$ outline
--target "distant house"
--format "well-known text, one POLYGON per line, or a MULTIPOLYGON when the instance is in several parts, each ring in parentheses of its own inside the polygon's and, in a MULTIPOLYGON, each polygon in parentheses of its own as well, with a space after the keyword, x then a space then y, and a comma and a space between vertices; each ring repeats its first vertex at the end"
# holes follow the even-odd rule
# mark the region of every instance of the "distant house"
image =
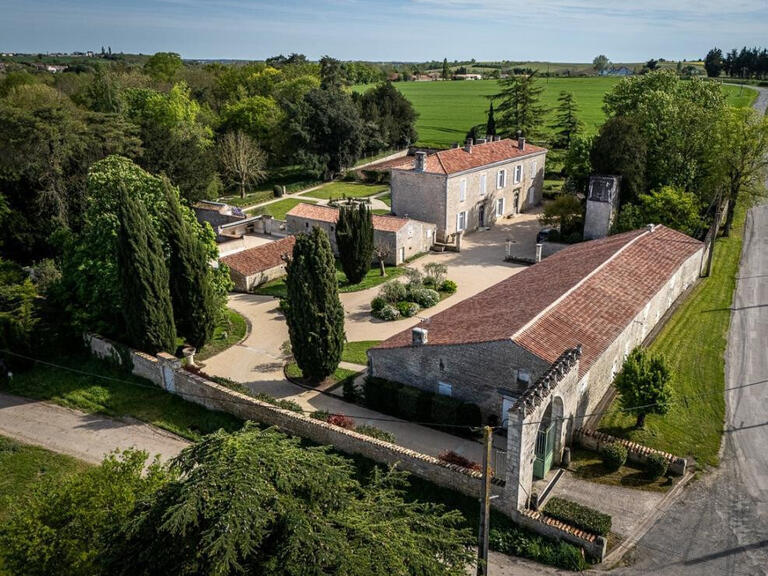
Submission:
POLYGON ((644 341, 678 297, 698 279, 704 251, 703 243, 665 226, 652 227, 573 245, 548 258, 390 338, 368 351, 370 375, 479 405, 485 422, 507 429, 507 487, 514 490, 520 507, 531 493, 532 478, 543 478, 551 466, 558 463, 575 430, 599 407, 625 357, 644 341))
POLYGON ((482 74, 469 73, 464 74, 454 74, 453 77, 454 80, 482 80, 482 74))
POLYGON ((517 140, 507 139, 467 141, 464 147, 458 147, 428 155, 424 152, 420 152, 391 167, 391 193, 393 214, 411 217, 436 225, 438 241, 444 242, 458 234, 490 226, 498 219, 517 214, 541 202, 544 172, 547 150, 527 143, 523 137, 517 140))
MULTIPOLYGON (((399 265, 414 256, 429 250, 434 243, 435 231, 435 226, 429 223, 402 217, 379 215, 373 215, 374 237, 375 244, 382 244, 388 247, 388 255, 384 262, 389 265, 399 265)), ((335 238, 335 228, 339 215, 339 210, 333 207, 304 203, 300 203, 289 211, 286 216, 288 233, 297 234, 310 231, 314 227, 319 227, 325 231, 330 240, 334 253, 338 254, 335 238)))
POLYGON ((221 258, 220 262, 227 265, 230 271, 230 276, 235 286, 235 290, 241 292, 249 292, 263 283, 285 276, 285 264, 284 257, 291 254, 295 241, 295 236, 289 236, 279 240, 237 252, 221 258))
POLYGON ((626 76, 630 76, 634 74, 633 70, 632 70, 625 66, 621 66, 617 68, 612 67, 608 69, 601 71, 600 74, 602 76, 619 76, 623 77, 626 76))
POLYGON ((243 237, 248 234, 260 234, 285 236, 283 222, 275 220, 270 216, 260 215, 248 217, 240 208, 223 203, 204 200, 192 205, 199 223, 209 223, 216 234, 218 242, 224 242, 243 237))

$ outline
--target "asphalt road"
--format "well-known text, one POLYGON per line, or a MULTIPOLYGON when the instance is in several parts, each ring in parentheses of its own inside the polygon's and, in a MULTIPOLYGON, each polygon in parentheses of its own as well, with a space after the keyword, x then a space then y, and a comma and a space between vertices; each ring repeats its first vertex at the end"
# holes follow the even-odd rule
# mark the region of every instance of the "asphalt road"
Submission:
MULTIPOLYGON (((614 573, 625 575, 648 574, 672 576, 768 575, 768 204, 751 209, 747 219, 739 276, 735 295, 726 357, 727 419, 720 467, 692 486, 649 531, 632 554, 633 564, 614 573)), ((765 112, 768 103, 768 90, 762 89, 756 107, 765 112)))

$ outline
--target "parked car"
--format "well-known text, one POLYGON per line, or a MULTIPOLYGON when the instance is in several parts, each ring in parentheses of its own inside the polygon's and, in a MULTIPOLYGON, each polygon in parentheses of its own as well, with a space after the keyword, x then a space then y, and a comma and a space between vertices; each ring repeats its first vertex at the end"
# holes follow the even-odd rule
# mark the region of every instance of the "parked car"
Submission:
POLYGON ((554 228, 546 227, 548 228, 543 228, 537 233, 536 242, 537 244, 542 243, 550 239, 550 237, 555 230, 554 228))

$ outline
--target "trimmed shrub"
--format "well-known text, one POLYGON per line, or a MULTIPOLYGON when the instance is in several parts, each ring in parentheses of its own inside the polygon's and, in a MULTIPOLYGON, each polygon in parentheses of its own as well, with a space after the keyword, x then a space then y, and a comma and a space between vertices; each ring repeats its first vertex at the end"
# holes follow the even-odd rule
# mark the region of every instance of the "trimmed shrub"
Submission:
POLYGON ((615 471, 617 470, 626 463, 628 453, 626 447, 618 443, 613 443, 605 446, 601 449, 601 454, 604 465, 611 471, 615 471))
POLYGON ((355 430, 355 422, 353 418, 348 416, 337 414, 333 414, 328 417, 326 421, 330 424, 349 430, 355 430))
POLYGON ((404 301, 400 301, 397 305, 397 309, 401 316, 406 318, 411 317, 415 315, 419 312, 421 308, 418 304, 414 302, 404 301))
POLYGON ((354 430, 357 432, 373 438, 392 443, 395 443, 396 439, 395 435, 391 433, 369 425, 360 425, 354 430))
POLYGON ((439 454, 438 458, 443 461, 463 467, 471 470, 480 471, 482 470, 482 466, 478 463, 462 456, 453 451, 446 451, 439 454))
POLYGON ((378 312, 388 303, 385 299, 380 296, 377 296, 371 300, 371 309, 373 313, 378 312))
POLYGON ((586 506, 558 497, 553 497, 549 499, 544 507, 543 512, 549 516, 576 527, 598 535, 606 536, 611 531, 612 520, 611 516, 598 511, 590 507, 586 506))
POLYGON ((392 280, 382 285, 382 286, 379 292, 379 296, 389 303, 394 304, 406 298, 407 292, 406 286, 397 280, 392 280))
POLYGON ((416 388, 409 386, 402 386, 398 392, 398 415, 406 419, 413 420, 422 421, 426 419, 425 417, 428 412, 429 402, 428 397, 424 403, 426 394, 422 391, 416 388))
POLYGON ((460 402, 450 397, 439 395, 435 395, 432 400, 431 409, 431 420, 437 424, 454 424, 456 423, 460 402))
POLYGON ((374 317, 386 321, 392 321, 398 319, 400 315, 399 309, 390 304, 387 304, 377 312, 373 313, 374 317))
POLYGON ((429 308, 440 302, 440 296, 437 291, 427 288, 418 288, 410 291, 409 299, 416 303, 423 308, 429 308))
POLYGON ((668 461, 662 454, 652 453, 647 458, 645 465, 645 471, 649 478, 653 480, 657 480, 666 474, 668 469, 668 461))
POLYGON ((402 388, 402 384, 378 378, 369 377, 365 379, 364 388, 364 397, 366 406, 378 411, 395 415, 397 414, 399 390, 402 388))
POLYGON ((273 190, 273 194, 275 198, 278 198, 283 196, 285 192, 284 187, 280 185, 274 185, 273 190))
POLYGON ((357 402, 360 398, 360 392, 357 386, 355 385, 356 375, 354 376, 345 378, 342 383, 343 398, 348 401, 353 402, 357 402))
POLYGON ((439 286, 439 291, 444 292, 451 294, 455 293, 457 289, 457 283, 451 280, 446 280, 439 286))
POLYGON ((330 415, 327 411, 321 410, 317 410, 319 411, 312 412, 310 415, 311 418, 324 421, 327 421, 330 416, 330 415))

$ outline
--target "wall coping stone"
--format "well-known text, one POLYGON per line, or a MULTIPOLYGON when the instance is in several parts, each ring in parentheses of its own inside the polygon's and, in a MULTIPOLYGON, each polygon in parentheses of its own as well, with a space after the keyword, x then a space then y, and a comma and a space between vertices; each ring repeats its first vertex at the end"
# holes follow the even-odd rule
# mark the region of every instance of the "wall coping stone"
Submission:
POLYGON ((636 456, 644 459, 653 454, 657 454, 663 456, 667 461, 670 466, 670 471, 681 475, 685 474, 687 463, 685 459, 665 451, 654 449, 638 443, 629 440, 616 437, 599 431, 586 428, 579 428, 574 432, 575 438, 580 441, 584 438, 589 438, 595 440, 598 444, 609 444, 616 443, 624 446, 627 450, 630 456, 636 456))
POLYGON ((581 344, 575 348, 567 349, 560 356, 542 376, 534 383, 527 388, 515 402, 511 408, 514 411, 523 411, 524 416, 530 414, 556 387, 565 377, 578 362, 581 356, 581 344))

